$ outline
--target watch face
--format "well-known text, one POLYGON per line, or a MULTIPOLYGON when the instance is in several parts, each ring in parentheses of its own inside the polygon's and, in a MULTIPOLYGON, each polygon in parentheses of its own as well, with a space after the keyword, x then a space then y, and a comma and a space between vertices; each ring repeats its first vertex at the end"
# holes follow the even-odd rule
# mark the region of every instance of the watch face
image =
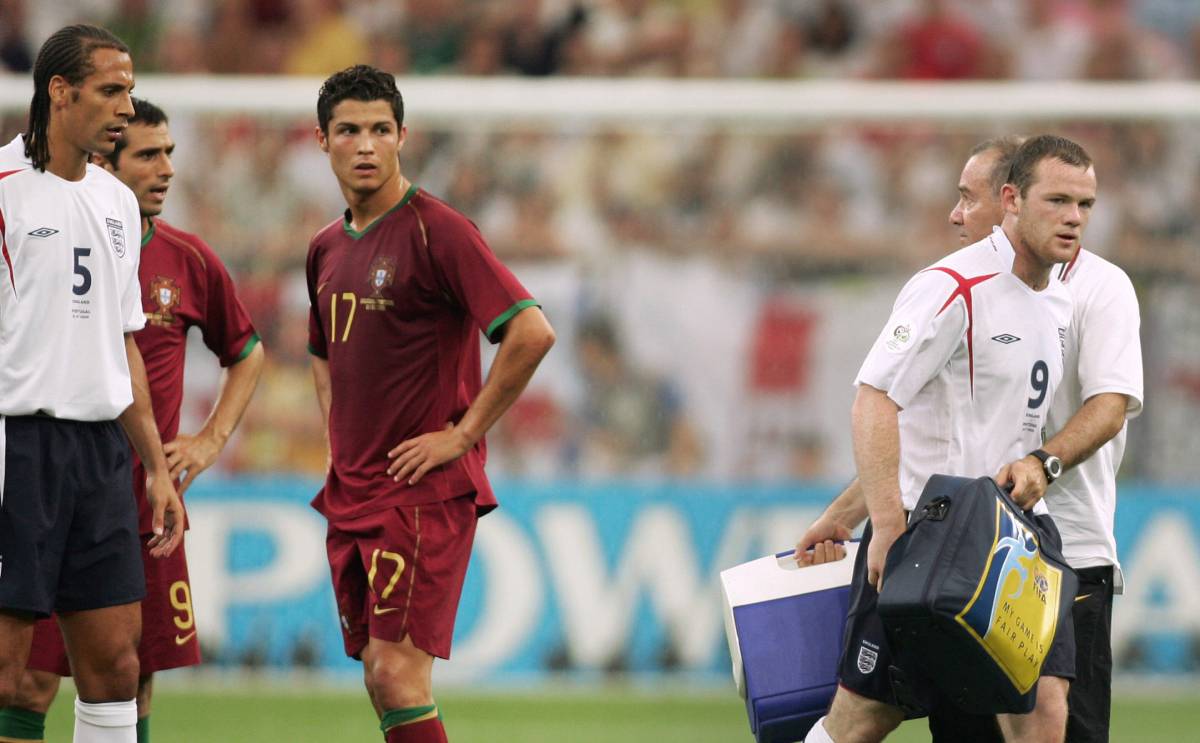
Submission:
POLYGON ((1061 461, 1058 457, 1050 456, 1045 462, 1045 467, 1049 475, 1053 478, 1057 478, 1061 475, 1062 469, 1062 465, 1061 461))

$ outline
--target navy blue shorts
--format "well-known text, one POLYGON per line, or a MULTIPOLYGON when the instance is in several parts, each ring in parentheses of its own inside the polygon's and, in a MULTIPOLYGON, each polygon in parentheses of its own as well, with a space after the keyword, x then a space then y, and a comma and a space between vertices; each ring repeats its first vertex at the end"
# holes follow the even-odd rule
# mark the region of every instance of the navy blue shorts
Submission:
POLYGON ((858 550, 852 575, 850 601, 843 639, 843 647, 838 676, 840 685, 857 695, 902 708, 909 719, 923 716, 934 701, 933 690, 929 688, 909 688, 903 671, 896 664, 890 652, 885 630, 877 610, 878 593, 867 580, 867 555, 873 532, 872 525, 868 519, 858 550))
POLYGON ((146 593, 138 530, 137 509, 133 496, 130 446, 117 421, 83 422, 39 416, 0 416, 0 608, 47 617, 52 611, 67 612, 100 608, 140 601, 146 593))

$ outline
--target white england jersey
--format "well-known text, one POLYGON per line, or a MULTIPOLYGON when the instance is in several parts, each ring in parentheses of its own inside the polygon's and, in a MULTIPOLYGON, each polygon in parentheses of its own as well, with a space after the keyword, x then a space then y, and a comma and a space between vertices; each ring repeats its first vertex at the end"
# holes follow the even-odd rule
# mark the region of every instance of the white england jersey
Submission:
MULTIPOLYGON (((854 383, 867 384, 886 393, 899 406, 900 460, 899 484, 905 509, 913 509, 929 477, 934 473, 969 477, 994 476, 1002 466, 1041 447, 1049 409, 1063 372, 1063 342, 1072 318, 1069 291, 1054 277, 1042 292, 1036 292, 1011 273, 1014 251, 1001 228, 996 228, 988 238, 959 250, 915 275, 902 289, 885 328, 872 347, 854 383)), ((1041 502, 1034 511, 1046 512, 1041 502)))
MULTIPOLYGON (((1134 418, 1142 411, 1143 391, 1139 306, 1132 283, 1124 271, 1096 254, 1081 249, 1074 260, 1059 271, 1074 300, 1074 319, 1067 337, 1064 378, 1051 407, 1048 432, 1057 434, 1088 398, 1101 393, 1118 393, 1128 395, 1127 418, 1134 418)), ((1085 461, 1064 473, 1049 489, 1045 500, 1063 538, 1064 556, 1075 569, 1111 565, 1117 568, 1115 586, 1122 586, 1113 528, 1116 501, 1116 477, 1125 449, 1127 426, 1123 426, 1120 432, 1085 461)))
POLYGON ((23 152, 23 139, 19 136, 0 150, 0 230, 3 240, 0 267, 0 415, 26 415, 40 412, 57 418, 86 421, 115 420, 132 402, 132 391, 123 333, 141 329, 145 322, 137 273, 140 250, 140 214, 134 193, 104 169, 88 164, 83 180, 71 181, 33 169, 23 152))

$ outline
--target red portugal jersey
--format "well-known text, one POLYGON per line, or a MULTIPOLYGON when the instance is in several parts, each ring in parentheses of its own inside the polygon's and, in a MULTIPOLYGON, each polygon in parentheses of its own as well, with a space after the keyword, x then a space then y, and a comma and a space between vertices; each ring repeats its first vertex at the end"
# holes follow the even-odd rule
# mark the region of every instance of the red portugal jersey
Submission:
POLYGON ((388 451, 407 439, 438 430, 461 419, 481 388, 480 330, 493 342, 500 340, 506 320, 536 302, 488 247, 475 226, 447 204, 412 186, 397 205, 360 232, 349 227, 349 214, 320 231, 311 242, 306 266, 310 299, 310 352, 328 362, 332 388, 329 431, 333 467, 312 506, 333 522, 396 506, 436 502, 472 493, 481 511, 497 504, 483 471, 487 452, 483 438, 461 458, 428 472, 416 485, 395 481, 387 473, 388 451))
MULTIPOLYGON (((213 250, 197 236, 178 229, 161 220, 152 220, 150 232, 142 239, 141 259, 138 271, 146 326, 134 336, 146 367, 155 419, 163 443, 171 442, 178 434, 182 401, 187 331, 194 326, 201 330, 204 343, 217 357, 222 367, 228 367, 245 357, 260 340, 245 309, 237 297, 229 274, 213 250)), ((143 534, 151 532, 151 516, 144 493, 145 473, 135 454, 134 482, 139 510, 139 527, 143 534)))

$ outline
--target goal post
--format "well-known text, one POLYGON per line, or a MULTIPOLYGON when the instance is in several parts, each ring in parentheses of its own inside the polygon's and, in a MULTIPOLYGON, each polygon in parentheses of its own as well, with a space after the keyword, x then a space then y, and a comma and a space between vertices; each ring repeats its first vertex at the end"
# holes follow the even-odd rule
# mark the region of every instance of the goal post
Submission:
MULTIPOLYGON (((440 128, 561 126, 574 124, 675 126, 705 122, 774 131, 848 121, 873 122, 939 121, 963 123, 1040 119, 1081 121, 1192 120, 1200 118, 1200 85, 1187 82, 1115 83, 1064 82, 1040 83, 990 82, 946 83, 847 81, 796 81, 570 78, 481 78, 427 76, 399 78, 398 82, 414 121, 440 128)), ((291 116, 313 114, 321 78, 280 76, 146 75, 137 77, 137 92, 172 111, 291 116)), ((9 113, 26 108, 31 92, 28 76, 0 76, 0 108, 9 113)))

